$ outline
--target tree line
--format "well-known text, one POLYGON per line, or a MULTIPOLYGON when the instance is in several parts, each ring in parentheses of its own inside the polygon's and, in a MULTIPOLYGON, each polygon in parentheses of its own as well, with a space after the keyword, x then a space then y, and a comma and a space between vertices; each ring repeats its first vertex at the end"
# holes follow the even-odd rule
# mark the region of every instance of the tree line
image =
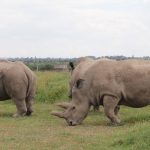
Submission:
MULTIPOLYGON (((25 58, 21 57, 22 58, 17 57, 19 58, 8 58, 8 60, 13 61, 21 61, 23 62, 33 70, 39 70, 43 71, 48 70, 62 70, 67 69, 69 62, 74 62, 79 58, 49 58, 51 57, 45 58, 29 57, 25 58)), ((122 55, 120 56, 101 56, 103 57, 87 56, 94 59, 108 58, 109 59, 119 60, 117 61, 121 60, 134 59, 139 59, 150 60, 150 56, 138 57, 133 57, 135 56, 129 57, 127 57, 122 55)))

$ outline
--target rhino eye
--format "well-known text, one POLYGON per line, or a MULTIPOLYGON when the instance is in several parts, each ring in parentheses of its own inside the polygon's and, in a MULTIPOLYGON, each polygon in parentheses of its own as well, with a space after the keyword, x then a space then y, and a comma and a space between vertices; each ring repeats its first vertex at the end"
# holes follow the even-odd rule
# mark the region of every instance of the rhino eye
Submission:
POLYGON ((75 107, 75 106, 73 106, 72 108, 74 111, 75 107))
POLYGON ((82 87, 83 83, 84 80, 82 79, 78 79, 76 83, 76 88, 80 89, 82 87))

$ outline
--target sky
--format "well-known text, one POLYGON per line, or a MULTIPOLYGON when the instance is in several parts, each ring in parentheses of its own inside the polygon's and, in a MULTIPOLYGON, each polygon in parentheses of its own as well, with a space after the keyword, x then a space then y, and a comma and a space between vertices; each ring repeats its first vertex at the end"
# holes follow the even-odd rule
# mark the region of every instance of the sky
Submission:
POLYGON ((116 55, 133 56, 150 56, 150 0, 0 0, 0 57, 57 57, 68 58, 86 56, 112 56, 116 55))

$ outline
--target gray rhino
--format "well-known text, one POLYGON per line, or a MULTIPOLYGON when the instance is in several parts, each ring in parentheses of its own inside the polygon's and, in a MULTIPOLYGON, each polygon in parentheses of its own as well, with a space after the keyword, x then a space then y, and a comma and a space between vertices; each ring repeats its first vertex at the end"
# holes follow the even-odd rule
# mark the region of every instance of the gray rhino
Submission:
MULTIPOLYGON (((72 76, 70 81, 69 84, 69 98, 72 98, 72 89, 77 79, 84 74, 87 70, 89 68, 97 61, 101 61, 102 59, 102 61, 107 60, 105 61, 110 60, 105 58, 97 59, 95 60, 89 57, 83 57, 79 58, 76 62, 72 63, 74 62, 70 62, 71 73, 71 77, 72 76)), ((99 104, 98 104, 94 106, 93 105, 94 111, 99 111, 99 104)))
POLYGON ((97 61, 90 67, 80 76, 76 80, 75 78, 74 84, 72 90, 72 99, 70 103, 62 103, 58 105, 66 109, 64 112, 60 112, 56 111, 52 112, 52 115, 58 116, 58 117, 66 119, 67 123, 72 126, 76 125, 81 124, 87 115, 89 111, 91 105, 95 106, 98 104, 104 106, 104 111, 106 115, 110 120, 112 124, 119 124, 120 120, 117 115, 119 110, 119 105, 123 105, 131 107, 138 108, 146 106, 150 104, 150 62, 142 60, 127 60, 123 61, 105 60, 100 60, 102 61, 97 61))
MULTIPOLYGON (((91 58, 87 57, 83 57, 79 58, 76 62, 70 62, 69 65, 70 63, 71 72, 71 76, 72 76, 70 81, 69 84, 69 98, 72 98, 72 89, 77 79, 85 73, 88 68, 92 66, 95 62, 95 61, 99 61, 97 60, 95 60, 91 58)), ((99 106, 97 105, 96 105, 93 107, 95 112, 96 109, 98 111, 99 110, 99 106)))
POLYGON ((32 106, 33 100, 35 96, 36 84, 36 78, 34 74, 27 66, 20 62, 12 62, 5 60, 0 60, 0 101, 11 99, 13 100, 17 108, 17 112, 13 115, 15 117, 27 115, 27 116, 31 115, 32 111, 32 106))
POLYGON ((84 74, 85 71, 93 64, 94 60, 90 58, 86 57, 81 57, 83 58, 80 58, 76 61, 78 62, 71 62, 69 63, 71 70, 71 79, 69 83, 69 96, 71 99, 72 95, 72 90, 74 83, 78 78, 80 75, 81 77, 83 73, 84 74))

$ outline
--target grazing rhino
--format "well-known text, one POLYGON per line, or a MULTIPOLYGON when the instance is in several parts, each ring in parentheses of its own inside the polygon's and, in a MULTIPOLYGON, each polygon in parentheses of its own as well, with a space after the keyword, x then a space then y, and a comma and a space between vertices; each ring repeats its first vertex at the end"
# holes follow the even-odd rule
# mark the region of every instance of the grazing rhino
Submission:
POLYGON ((78 59, 77 62, 71 62, 69 63, 71 70, 71 79, 69 83, 69 97, 72 98, 72 89, 75 82, 81 75, 82 77, 82 73, 83 75, 85 71, 93 64, 94 60, 90 58, 86 57, 82 57, 78 59))
POLYGON ((72 126, 80 124, 84 120, 88 113, 90 106, 92 105, 94 106, 98 104, 104 106, 104 111, 106 115, 110 120, 114 124, 119 124, 120 120, 117 115, 119 110, 118 106, 123 105, 131 107, 138 108, 146 106, 150 104, 150 62, 142 60, 128 60, 122 61, 106 60, 102 60, 96 62, 90 67, 80 76, 74 81, 74 85, 72 89, 72 99, 70 103, 62 103, 58 105, 66 109, 64 112, 60 112, 56 111, 52 112, 53 115, 66 119, 67 123, 72 126))
MULTIPOLYGON (((79 77, 83 75, 81 74, 85 74, 84 73, 89 67, 93 65, 93 64, 96 60, 93 59, 88 57, 82 57, 78 59, 77 62, 74 63, 72 62, 69 63, 71 70, 71 76, 72 76, 70 81, 69 84, 69 98, 72 98, 72 89, 75 83, 75 82, 78 78, 79 77)), ((99 111, 99 105, 96 105, 93 107, 94 111, 99 111)))
MULTIPOLYGON (((73 63, 73 62, 68 63, 70 64, 71 72, 71 79, 69 83, 69 98, 72 98, 72 89, 77 79, 84 74, 87 70, 89 68, 96 62, 99 61, 110 60, 105 58, 95 60, 91 58, 87 57, 82 57, 78 59, 77 62, 73 63)), ((97 104, 93 107, 94 109, 94 111, 99 111, 99 104, 97 104)))
POLYGON ((27 116, 31 115, 32 111, 32 106, 33 100, 35 96, 36 82, 36 78, 33 72, 26 66, 23 63, 19 62, 12 62, 5 60, 0 60, 0 101, 11 99, 13 100, 16 105, 17 109, 17 111, 13 116, 15 117, 27 115, 27 116))

